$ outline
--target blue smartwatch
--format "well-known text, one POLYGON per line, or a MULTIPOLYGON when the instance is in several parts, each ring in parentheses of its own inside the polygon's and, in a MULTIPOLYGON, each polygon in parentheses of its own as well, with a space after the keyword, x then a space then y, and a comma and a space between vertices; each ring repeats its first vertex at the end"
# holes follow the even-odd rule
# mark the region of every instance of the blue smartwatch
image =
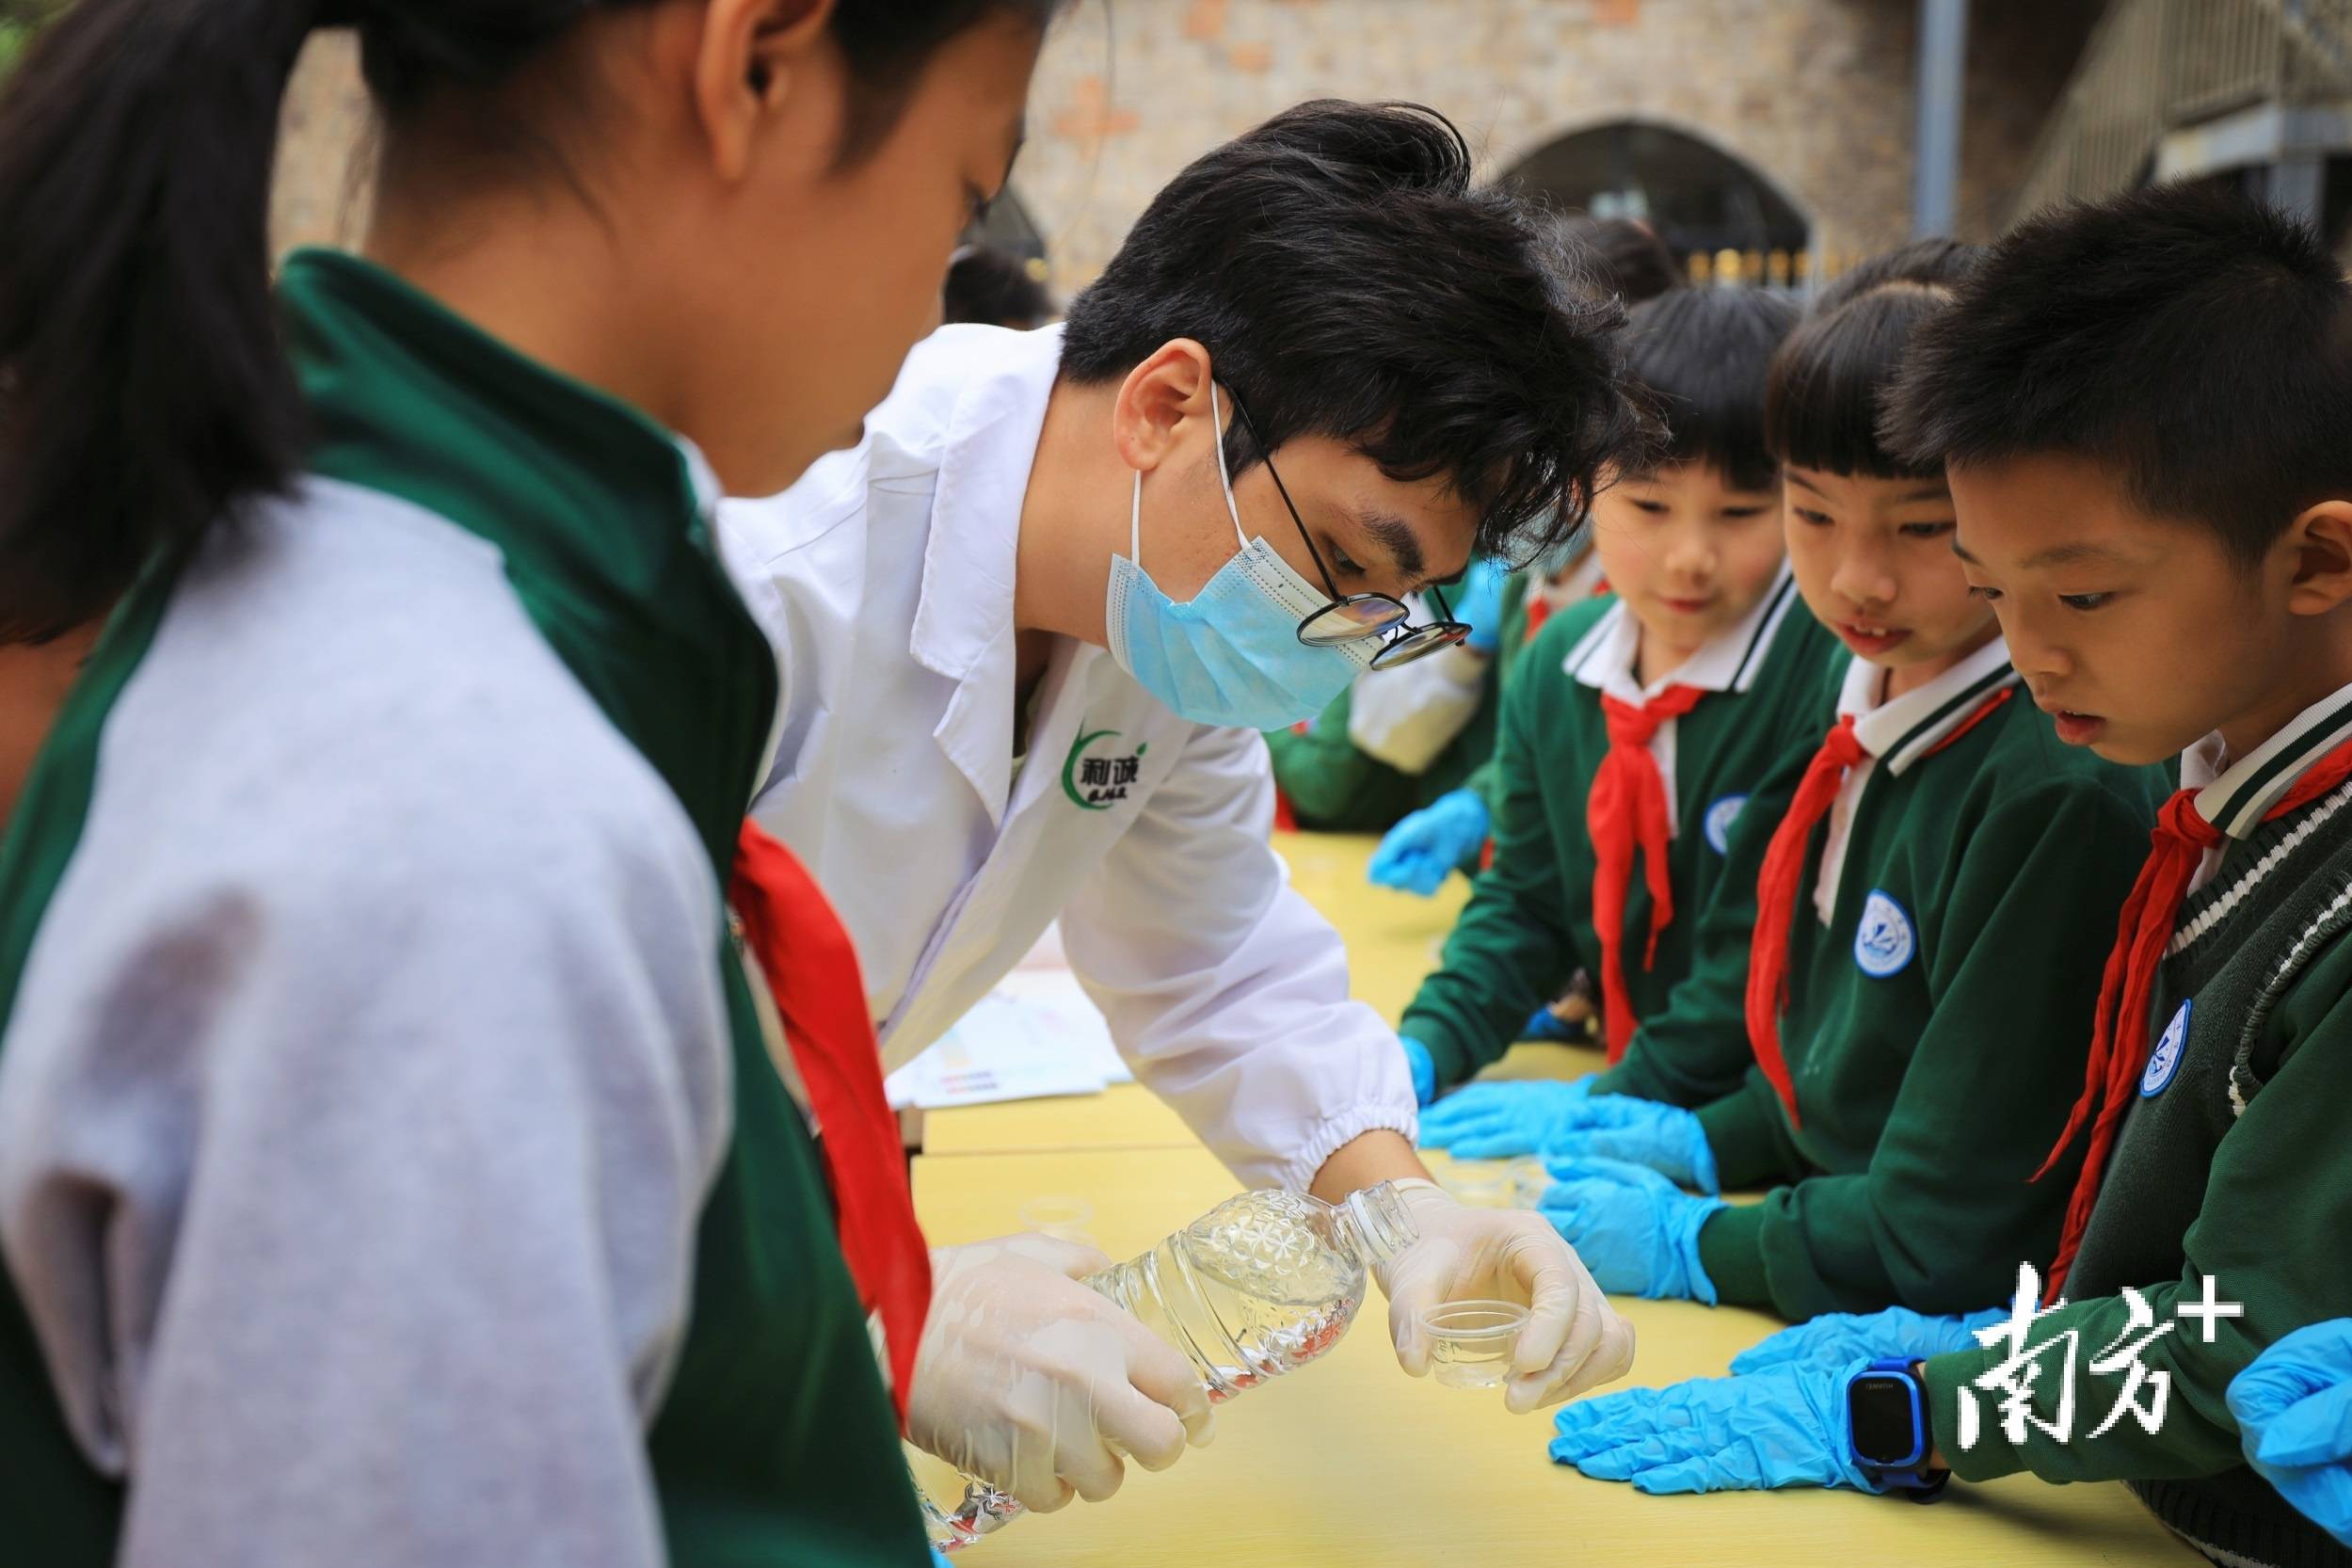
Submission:
POLYGON ((1849 1451, 1857 1466, 1883 1486, 1925 1502, 1940 1495, 1949 1479, 1949 1470, 1929 1470, 1928 1463, 1934 1447, 1925 1384, 1916 1360, 1899 1357, 1874 1361, 1849 1378, 1847 1390, 1848 1439, 1849 1451))

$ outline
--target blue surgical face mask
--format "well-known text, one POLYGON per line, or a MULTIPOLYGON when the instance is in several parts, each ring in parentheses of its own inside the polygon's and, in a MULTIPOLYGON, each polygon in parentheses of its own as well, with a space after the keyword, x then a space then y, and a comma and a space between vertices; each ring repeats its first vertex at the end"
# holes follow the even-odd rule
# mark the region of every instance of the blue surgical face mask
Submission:
POLYGON ((1110 650, 1122 667, 1160 701, 1180 716, 1197 723, 1264 729, 1278 729, 1317 714, 1367 667, 1379 644, 1376 638, 1322 647, 1308 647, 1296 637, 1299 622, 1331 601, 1298 576, 1266 540, 1243 535, 1224 460, 1221 409, 1212 381, 1211 403, 1220 485, 1241 548, 1189 602, 1176 604, 1140 566, 1141 472, 1135 474, 1128 556, 1113 555, 1107 606, 1110 650))

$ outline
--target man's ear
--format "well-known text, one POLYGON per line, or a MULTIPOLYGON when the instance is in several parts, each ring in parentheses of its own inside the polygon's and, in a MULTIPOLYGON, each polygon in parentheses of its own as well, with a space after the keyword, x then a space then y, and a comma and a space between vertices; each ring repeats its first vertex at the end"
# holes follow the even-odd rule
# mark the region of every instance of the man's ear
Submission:
POLYGON ((1120 387, 1112 410, 1112 437, 1123 463, 1138 472, 1149 472, 1164 460, 1176 442, 1177 431, 1187 420, 1209 420, 1211 360, 1205 346, 1191 338, 1169 341, 1132 369, 1120 387))
POLYGON ((2296 517, 2279 547, 2291 553, 2293 568, 2288 603, 2292 613, 2309 616, 2327 614, 2352 600, 2352 501, 2329 500, 2312 506, 2296 517))
POLYGON ((694 64, 693 90, 696 114, 719 177, 729 184, 744 178, 761 125, 782 110, 794 93, 808 90, 808 75, 830 24, 835 0, 712 0, 703 9, 701 34, 694 64))

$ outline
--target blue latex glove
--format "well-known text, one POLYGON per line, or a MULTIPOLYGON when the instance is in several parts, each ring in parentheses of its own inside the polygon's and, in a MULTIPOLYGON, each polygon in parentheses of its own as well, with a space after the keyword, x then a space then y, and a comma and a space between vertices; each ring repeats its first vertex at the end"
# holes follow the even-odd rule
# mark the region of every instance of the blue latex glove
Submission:
POLYGON ((2345 1544, 2352 1544, 2352 1320, 2341 1319, 2306 1326, 2283 1336, 2259 1355, 2228 1387, 2226 1402, 2241 1427, 2244 1450, 2249 1464, 2304 1514, 2345 1544))
POLYGON ((1639 1491, 1657 1495, 1808 1486, 1850 1487, 1877 1494, 1884 1489, 1854 1462, 1848 1427, 1846 1385, 1868 1362, 1861 1358, 1832 1366, 1792 1366, 1751 1376, 1690 1381, 1660 1389, 1632 1389, 1581 1400, 1560 1412, 1550 1457, 1596 1480, 1630 1481, 1639 1491))
POLYGON ((1720 1192, 1716 1162, 1697 1114, 1675 1107, 1625 1096, 1601 1095, 1588 1096, 1564 1118, 1538 1152, 1549 1157, 1588 1157, 1631 1162, 1654 1169, 1680 1185, 1712 1194, 1720 1192))
POLYGON ((1508 574, 1503 566, 1488 556, 1472 560, 1457 597, 1450 591, 1447 595, 1454 618, 1472 628, 1464 645, 1474 650, 1491 654, 1498 648, 1503 611, 1502 593, 1508 574))
POLYGON ((1571 1080, 1498 1081, 1468 1084, 1433 1105, 1420 1120, 1421 1145, 1447 1149, 1458 1159, 1498 1159, 1540 1152, 1552 1133, 1568 1125, 1568 1118, 1590 1092, 1592 1075, 1571 1080))
POLYGON ((1435 1069, 1432 1056, 1428 1048, 1416 1039, 1400 1036, 1400 1043, 1407 1061, 1417 1104, 1422 1107, 1430 1107, 1435 1096, 1435 1069))
POLYGON ((1435 894, 1449 873, 1477 855, 1490 830, 1490 815, 1482 798, 1474 791, 1460 788, 1439 797, 1429 806, 1407 815, 1387 832, 1368 865, 1368 879, 1374 884, 1429 896, 1435 894))
POLYGON ((1688 1299, 1716 1305, 1717 1292, 1700 1259, 1697 1236, 1709 1215, 1729 1206, 1718 1198, 1688 1195, 1661 1173, 1627 1162, 1582 1158, 1544 1160, 1554 1181, 1539 1201, 1539 1209, 1576 1252, 1604 1291, 1659 1299, 1688 1299))
POLYGON ((1518 1038, 1533 1041, 1569 1041, 1584 1038, 1587 1025, 1580 1021, 1573 1024, 1562 1018, 1548 1006, 1537 1008, 1523 1029, 1518 1038))
POLYGON ((1794 1365, 1840 1365, 1855 1357, 1928 1359, 1937 1355, 1979 1347, 1973 1331, 1998 1323, 2009 1317, 2007 1308, 1991 1308, 1966 1317, 1928 1316, 1898 1306, 1869 1314, 1826 1314, 1775 1333, 1732 1359, 1729 1369, 1735 1374, 1749 1374, 1794 1365))

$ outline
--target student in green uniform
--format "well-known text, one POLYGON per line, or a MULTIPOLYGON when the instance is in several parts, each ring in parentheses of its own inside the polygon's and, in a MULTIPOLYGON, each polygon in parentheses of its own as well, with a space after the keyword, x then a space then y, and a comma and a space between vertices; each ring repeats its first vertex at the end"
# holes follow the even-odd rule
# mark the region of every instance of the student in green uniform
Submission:
POLYGON ((1006 175, 1048 5, 1022 0, 111 1, 72 7, 32 48, 0 108, 0 636, 28 642, 107 617, 16 801, 0 856, 0 1501, 12 1562, 130 1565, 923 1564, 927 1553, 894 1417, 929 1288, 845 937, 789 856, 740 832, 776 707, 774 662, 710 548, 719 488, 764 494, 847 439, 931 322, 954 234, 1006 175), (281 95, 307 36, 354 23, 384 135, 366 253, 299 252, 270 287, 264 220, 281 95), (824 1158, 771 1062, 759 990, 785 1015, 824 1133, 824 1158), (762 976, 728 939, 729 883, 762 976))
POLYGON ((1752 936, 1709 949, 1674 1007, 1693 1010, 1644 1044, 1752 1062, 1740 1088, 1694 1111, 1606 1093, 1571 1104, 1544 1147, 1556 1180, 1542 1206, 1608 1289, 1764 1307, 1792 1320, 1899 1304, 1935 1312, 1976 1307, 1999 1295, 2020 1260, 2056 1243, 2066 1177, 2032 1184, 2079 1084, 2101 957, 2144 848, 2163 785, 2156 769, 2123 769, 2060 744, 2024 700, 1991 606, 1973 595, 1952 552, 1953 504, 1937 463, 1891 456, 1875 434, 1880 407, 1912 334, 1945 309, 1975 251, 1939 240, 1891 252, 1843 279, 1775 359, 1767 407, 1769 441, 1784 463, 1789 554, 1807 606, 1849 649, 1813 718, 1814 737, 1780 775, 1785 814, 1743 833, 1742 861, 1755 864, 1752 936), (1762 1203, 1728 1208, 1718 1189, 1771 1185, 1762 1203), (1995 1103, 1999 1116, 1963 1115, 1960 1107, 1995 1103))
MULTIPOLYGON (((2040 1250, 2046 1313, 2027 1294, 1988 1336, 1959 1320, 1901 1314, 1827 1320, 1783 1333, 1734 1365, 1748 1374, 1582 1404, 1562 1423, 1556 1457, 1656 1492, 1785 1484, 1913 1489, 2025 1471, 2055 1481, 2120 1480, 2215 1562, 2341 1566, 2352 1552, 2296 1511, 2264 1476, 2301 1489, 2291 1444, 2263 1458, 2272 1398, 2238 1377, 2266 1348, 2352 1309, 2352 1169, 2343 1135, 2352 1087, 2352 293, 2315 230, 2233 195, 2171 185, 2055 212, 2015 230, 1919 345, 1889 432, 1914 456, 1946 460, 1969 579, 1997 611, 2019 671, 2068 745, 2138 765, 2178 756, 2184 788, 2167 806, 2132 901, 2115 922, 2079 1112, 2063 1143, 2088 1161, 2051 1173, 2073 1195, 2064 1238, 2040 1250), (1998 1373, 2019 1354, 2034 1368, 2015 1424, 2004 1417, 1998 1373)), ((1945 1109, 1972 1126, 2008 1117, 2015 1099, 1993 1085, 1945 1109)), ((2071 903, 2066 913, 2088 926, 2102 912, 2071 903)))
MULTIPOLYGON (((1826 662, 1826 640, 1799 608, 1779 541, 1777 472, 1761 437, 1764 373, 1796 312, 1784 298, 1760 292, 1677 291, 1638 308, 1627 341, 1631 368, 1667 424, 1665 452, 1651 470, 1624 475, 1594 503, 1594 548, 1614 592, 1551 616, 1510 685, 1497 750, 1496 855, 1448 941, 1442 964, 1407 1007, 1400 1032, 1423 1101, 1500 1056, 1534 1010, 1559 996, 1579 968, 1595 974, 1612 1039, 1620 1048, 1640 1016, 1660 1009, 1688 963, 1688 931, 1719 872, 1726 826, 1768 763, 1796 738, 1802 699, 1826 662)), ((1421 1124, 1424 1143, 1481 1153, 1484 1085, 1434 1108, 1421 1124)))

